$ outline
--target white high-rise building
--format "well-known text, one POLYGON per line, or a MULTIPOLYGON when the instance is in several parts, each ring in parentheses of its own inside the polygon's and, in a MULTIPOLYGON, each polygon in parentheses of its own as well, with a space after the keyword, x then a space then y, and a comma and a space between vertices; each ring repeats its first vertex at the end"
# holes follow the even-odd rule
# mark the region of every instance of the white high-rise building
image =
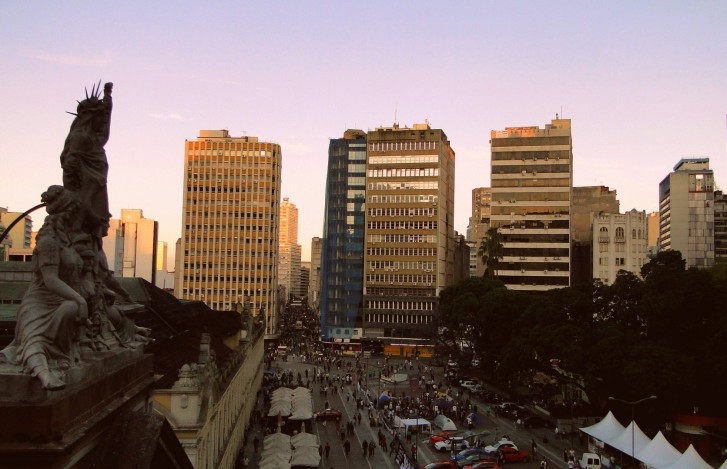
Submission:
POLYGON ((103 246, 110 268, 116 277, 133 277, 142 278, 153 284, 156 284, 157 245, 158 239, 158 221, 144 218, 142 209, 121 209, 121 219, 111 219, 107 237, 104 240, 103 246))
POLYGON ((659 250, 675 250, 680 251, 687 267, 707 268, 713 266, 715 257, 714 240, 714 173, 709 167, 709 158, 681 159, 674 167, 674 170, 662 180, 659 186, 659 199, 660 203, 659 214, 660 231, 659 236, 659 250))

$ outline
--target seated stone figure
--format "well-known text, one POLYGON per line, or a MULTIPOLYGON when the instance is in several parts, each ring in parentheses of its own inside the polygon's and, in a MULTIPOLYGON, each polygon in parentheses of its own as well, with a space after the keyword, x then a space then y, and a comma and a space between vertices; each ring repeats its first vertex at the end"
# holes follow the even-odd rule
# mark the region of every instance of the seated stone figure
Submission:
POLYGON ((25 294, 17 314, 17 320, 14 340, 0 352, 0 360, 22 366, 40 380, 44 389, 62 389, 66 383, 49 367, 49 360, 59 368, 67 368, 79 360, 77 336, 79 323, 88 323, 88 309, 86 300, 79 292, 84 263, 72 245, 74 221, 80 206, 78 195, 60 186, 51 186, 41 197, 49 214, 38 233, 33 254, 33 280, 25 294))

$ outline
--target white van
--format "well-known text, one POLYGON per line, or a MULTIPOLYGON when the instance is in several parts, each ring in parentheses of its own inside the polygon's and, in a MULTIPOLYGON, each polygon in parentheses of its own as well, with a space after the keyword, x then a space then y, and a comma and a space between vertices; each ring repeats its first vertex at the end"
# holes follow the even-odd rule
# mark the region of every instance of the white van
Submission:
POLYGON ((594 453, 583 453, 582 458, 578 462, 581 469, 601 469, 601 461, 600 456, 594 453))

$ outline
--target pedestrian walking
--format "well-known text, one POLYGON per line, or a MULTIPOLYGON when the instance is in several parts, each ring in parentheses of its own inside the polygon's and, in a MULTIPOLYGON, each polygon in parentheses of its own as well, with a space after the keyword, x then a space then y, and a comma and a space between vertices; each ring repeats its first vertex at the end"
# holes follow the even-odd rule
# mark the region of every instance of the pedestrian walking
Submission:
POLYGON ((374 451, 376 447, 376 444, 372 441, 369 443, 369 447, 368 452, 369 457, 373 457, 374 451))
POLYGON ((533 438, 531 441, 531 449, 533 457, 534 459, 537 455, 537 444, 535 440, 533 438))
POLYGON ((547 469, 548 465, 548 463, 544 456, 540 463, 540 469, 547 469))
POLYGON ((368 443, 365 439, 362 443, 363 455, 365 457, 367 456, 368 450, 368 443))
POLYGON ((350 453, 351 445, 350 441, 347 438, 344 442, 344 448, 346 457, 348 457, 349 453, 350 453))
POLYGON ((329 457, 330 452, 331 448, 329 442, 327 442, 325 446, 325 456, 327 460, 329 457))

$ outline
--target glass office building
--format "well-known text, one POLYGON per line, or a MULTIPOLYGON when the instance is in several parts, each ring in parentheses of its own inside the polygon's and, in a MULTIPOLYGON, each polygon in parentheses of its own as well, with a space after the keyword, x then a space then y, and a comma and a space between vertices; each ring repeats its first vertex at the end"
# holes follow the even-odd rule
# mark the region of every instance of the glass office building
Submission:
POLYGON ((347 130, 342 138, 330 140, 325 200, 324 226, 322 240, 321 269, 322 288, 320 305, 321 319, 321 335, 324 340, 360 339, 362 316, 364 216, 365 212, 366 146, 366 133, 360 130, 347 130))

